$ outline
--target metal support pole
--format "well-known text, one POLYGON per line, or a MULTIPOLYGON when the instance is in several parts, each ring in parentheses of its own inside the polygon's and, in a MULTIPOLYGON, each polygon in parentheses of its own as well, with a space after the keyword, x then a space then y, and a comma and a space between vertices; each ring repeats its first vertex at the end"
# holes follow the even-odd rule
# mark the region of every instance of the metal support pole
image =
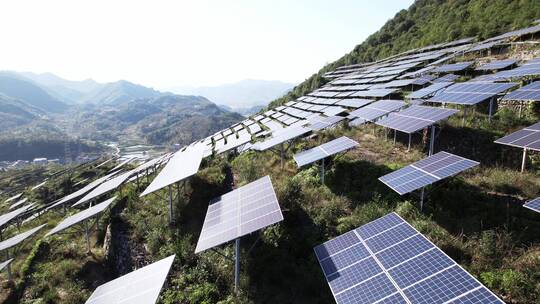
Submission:
POLYGON ((408 147, 407 151, 410 151, 411 145, 411 133, 409 133, 408 136, 408 147))
POLYGON ((394 130, 394 136, 393 140, 394 146, 396 144, 396 140, 397 132, 398 131, 394 130))
POLYGON ((527 152, 527 148, 524 148, 523 151, 522 161, 521 170, 522 174, 525 170, 526 164, 527 152))
POLYGON ((488 120, 490 124, 491 122, 493 108, 493 104, 494 98, 491 98, 489 104, 489 109, 488 120))
MULTIPOLYGON (((12 281, 11 264, 12 263, 8 263, 7 267, 8 279, 10 281, 12 281)), ((10 259, 9 250, 8 248, 6 251, 6 261, 10 259)))
POLYGON ((281 168, 283 171, 284 165, 284 147, 283 142, 280 146, 280 154, 281 168))
POLYGON ((91 253, 90 240, 90 235, 88 225, 88 221, 83 222, 85 223, 85 233, 87 245, 87 253, 91 253))
POLYGON ((435 134, 435 130, 436 126, 432 124, 431 129, 430 143, 429 150, 429 156, 433 155, 434 149, 435 134))
POLYGON ((423 211, 424 200, 424 196, 425 188, 423 187, 421 188, 420 203, 420 210, 423 211))
POLYGON ((325 161, 324 157, 321 161, 320 176, 321 184, 323 184, 324 186, 325 178, 325 161))
POLYGON ((239 288, 240 278, 240 238, 235 239, 235 263, 234 282, 234 291, 237 292, 239 288))
POLYGON ((172 195, 172 191, 171 186, 168 187, 169 193, 169 224, 172 224, 173 222, 173 208, 172 195))
POLYGON ((466 126, 465 125, 465 118, 467 114, 467 108, 465 105, 462 118, 462 127, 466 126))
POLYGON ((518 118, 521 119, 522 113, 522 106, 523 104, 520 100, 519 105, 518 118))

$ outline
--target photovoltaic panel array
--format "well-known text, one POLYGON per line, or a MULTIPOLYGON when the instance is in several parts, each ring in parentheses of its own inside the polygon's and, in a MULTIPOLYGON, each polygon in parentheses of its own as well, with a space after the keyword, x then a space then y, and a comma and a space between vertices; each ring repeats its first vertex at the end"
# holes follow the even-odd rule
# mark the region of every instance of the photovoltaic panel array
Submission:
POLYGON ((72 205, 73 208, 91 200, 116 189, 128 179, 133 173, 132 171, 127 171, 129 172, 124 173, 109 180, 101 184, 89 193, 82 198, 76 203, 72 205))
POLYGON ((28 198, 23 198, 25 199, 22 199, 13 204, 9 207, 9 210, 11 210, 18 207, 22 205, 28 201, 28 198))
POLYGON ((341 137, 326 143, 308 150, 299 153, 293 156, 298 166, 301 167, 307 164, 312 163, 319 160, 338 153, 351 149, 359 145, 357 142, 345 136, 341 137))
POLYGON ((428 101, 430 102, 447 103, 469 105, 473 105, 489 99, 517 85, 516 83, 496 83, 474 82, 466 82, 464 83, 457 83, 450 86, 440 93, 432 97, 428 101))
POLYGON ((451 64, 449 64, 443 65, 432 70, 432 72, 436 73, 447 72, 455 72, 464 70, 471 66, 474 62, 472 61, 468 61, 470 62, 462 62, 451 64))
POLYGON ((522 87, 505 95, 502 99, 505 100, 532 101, 540 101, 540 81, 537 81, 522 87))
POLYGON ((440 152, 393 172, 379 178, 379 180, 401 195, 408 193, 464 171, 478 165, 480 163, 446 152, 440 152))
POLYGON ((524 204, 524 207, 540 213, 540 197, 537 198, 532 200, 524 204))
POLYGON ((518 61, 514 59, 509 59, 507 60, 498 60, 487 63, 476 68, 476 70, 482 71, 493 70, 498 70, 502 69, 507 68, 513 65, 518 61))
POLYGON ((495 143, 507 145, 517 147, 540 151, 540 122, 533 125, 513 133, 499 139, 495 141, 495 143))
POLYGON ((267 150, 277 145, 298 137, 303 135, 311 131, 310 129, 304 127, 298 126, 292 126, 283 129, 270 138, 264 141, 255 143, 252 148, 256 150, 263 151, 267 150))
POLYGON ((156 303, 163 285, 166 279, 175 257, 175 254, 166 258, 129 273, 116 279, 99 286, 85 302, 87 304, 152 304, 156 303))
POLYGON ((440 304, 444 303, 455 304, 473 303, 478 304, 504 303, 440 249, 394 212, 348 232, 314 248, 315 253, 337 304, 370 303, 392 304, 396 303, 429 304, 440 304))
POLYGON ((533 59, 516 68, 510 70, 502 71, 496 73, 492 76, 497 79, 503 79, 518 78, 527 76, 540 75, 540 62, 533 59))
POLYGON ((407 98, 414 99, 421 98, 425 98, 430 96, 453 84, 452 82, 440 82, 436 83, 433 83, 433 84, 429 86, 413 92, 407 96, 409 97, 407 98))
POLYGON ((208 249, 238 238, 283 220, 283 216, 269 176, 264 177, 221 196, 209 204, 206 216, 195 252, 198 253, 208 249))
POLYGON ((66 203, 83 195, 87 193, 95 188, 104 182, 116 173, 111 173, 107 175, 97 179, 80 189, 64 197, 60 200, 57 202, 46 208, 46 210, 49 210, 56 207, 66 203))
POLYGON ((356 110, 349 113, 349 117, 354 119, 352 123, 355 124, 359 124, 373 121, 391 112, 396 111, 400 109, 406 105, 405 102, 398 100, 380 100, 364 107, 356 110))
POLYGON ((459 76, 454 74, 447 74, 443 76, 442 76, 431 81, 432 83, 447 82, 452 82, 458 78, 459 78, 459 76))
POLYGON ((47 224, 42 225, 34 228, 14 236, 1 242, 0 243, 0 251, 2 251, 6 249, 8 249, 19 244, 25 240, 26 239, 30 237, 46 225, 47 224))
POLYGON ((27 205, 20 208, 0 216, 0 228, 7 224, 17 217, 25 212, 30 209, 33 205, 27 205))
POLYGON ((65 219, 61 222, 53 229, 46 234, 46 236, 49 236, 59 232, 79 223, 103 211, 112 204, 116 197, 114 197, 107 200, 92 207, 88 208, 69 217, 65 219))
POLYGON ((165 166, 147 188, 143 192, 140 196, 144 196, 151 193, 159 190, 165 187, 187 178, 197 173, 198 172, 205 148, 203 144, 199 144, 189 147, 182 151, 182 150, 175 153, 165 166))
POLYGON ((390 113, 386 118, 381 119, 376 122, 377 125, 407 133, 413 133, 423 129, 436 123, 441 120, 445 119, 459 111, 457 110, 416 105, 399 112, 390 113))

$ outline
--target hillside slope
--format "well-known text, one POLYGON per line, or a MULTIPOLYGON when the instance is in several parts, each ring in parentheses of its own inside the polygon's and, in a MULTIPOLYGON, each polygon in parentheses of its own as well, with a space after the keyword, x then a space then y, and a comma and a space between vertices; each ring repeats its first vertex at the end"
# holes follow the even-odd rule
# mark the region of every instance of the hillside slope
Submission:
POLYGON ((46 112, 58 113, 67 109, 67 105, 53 97, 40 87, 29 81, 24 80, 17 77, 13 77, 5 73, 0 73, 0 93, 13 98, 21 100, 30 105, 46 112))
POLYGON ((532 21, 540 18, 540 1, 532 0, 464 0, 456 1, 434 0, 418 0, 407 10, 402 10, 393 18, 386 22, 380 30, 368 37, 365 41, 358 45, 349 53, 322 68, 316 73, 298 85, 288 94, 274 101, 269 105, 272 107, 303 95, 319 87, 325 82, 321 75, 340 66, 352 64, 370 62, 416 48, 463 38, 476 36, 479 40, 512 30, 528 26, 532 21))
POLYGON ((84 96, 80 101, 80 103, 91 103, 105 105, 113 105, 133 100, 139 98, 152 98, 160 96, 162 93, 153 89, 129 82, 124 80, 105 84, 84 96))

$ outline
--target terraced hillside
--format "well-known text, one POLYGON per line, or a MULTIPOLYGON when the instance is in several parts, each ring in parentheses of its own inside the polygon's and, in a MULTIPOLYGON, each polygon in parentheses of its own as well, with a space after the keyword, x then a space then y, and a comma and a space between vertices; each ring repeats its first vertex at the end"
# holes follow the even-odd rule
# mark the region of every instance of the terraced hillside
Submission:
MULTIPOLYGON (((81 303, 87 300, 98 286, 165 257, 176 255, 159 298, 159 303, 328 303, 347 297, 356 302, 364 294, 374 294, 371 303, 409 295, 407 285, 398 292, 383 294, 380 288, 368 287, 375 274, 342 289, 329 274, 330 289, 313 248, 394 211, 501 299, 508 303, 536 303, 540 298, 540 214, 523 207, 524 203, 540 196, 538 130, 540 97, 535 87, 540 74, 539 25, 479 41, 472 38, 414 49, 376 62, 344 66, 326 73, 324 86, 193 143, 172 154, 167 154, 143 164, 122 164, 100 160, 61 172, 39 169, 5 173, 0 180, 3 214, 25 207, 17 216, 1 225, 4 238, 45 225, 12 252, 11 281, 3 271, 1 296, 5 303, 81 303), (234 292, 234 247, 231 241, 198 253, 199 238, 207 220, 216 216, 213 199, 269 175, 284 219, 244 235, 238 249, 241 256, 238 290, 234 292), (395 172, 442 150, 479 163, 450 172, 451 178, 417 163, 414 168, 432 179, 404 174, 392 188, 378 179, 395 172), (297 168, 298 153, 345 136, 359 143, 357 147, 325 158, 324 183, 317 162, 297 168), (100 212, 95 225, 72 227, 52 236, 47 234, 66 218, 114 197, 114 201, 100 212)), ((415 285, 425 282, 449 269, 426 269, 421 261, 409 268, 418 276, 415 285)), ((270 193, 251 198, 237 196, 222 196, 221 201, 242 201, 242 208, 273 197, 270 193)), ((335 260, 333 276, 349 278, 350 259, 335 260)), ((464 301, 481 286, 475 280, 472 289, 432 303, 464 301)), ((425 289, 427 293, 451 293, 448 279, 425 289)), ((218 210, 217 222, 237 221, 231 210, 218 210)), ((361 269, 351 275, 366 275, 361 269)))

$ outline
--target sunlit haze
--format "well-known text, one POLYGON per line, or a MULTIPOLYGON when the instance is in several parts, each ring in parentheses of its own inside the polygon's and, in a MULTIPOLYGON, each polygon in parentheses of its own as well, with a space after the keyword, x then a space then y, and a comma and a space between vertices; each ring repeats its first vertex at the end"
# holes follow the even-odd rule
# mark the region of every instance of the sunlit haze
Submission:
POLYGON ((0 70, 29 71, 39 73, 50 72, 71 80, 92 78, 103 83, 123 79, 161 89, 173 86, 188 85, 194 86, 223 84, 250 78, 300 82, 314 73, 326 63, 336 60, 377 30, 400 10, 412 4, 413 0, 354 1, 126 1, 1 1, 0 36, 2 41, 0 51, 0 70))

